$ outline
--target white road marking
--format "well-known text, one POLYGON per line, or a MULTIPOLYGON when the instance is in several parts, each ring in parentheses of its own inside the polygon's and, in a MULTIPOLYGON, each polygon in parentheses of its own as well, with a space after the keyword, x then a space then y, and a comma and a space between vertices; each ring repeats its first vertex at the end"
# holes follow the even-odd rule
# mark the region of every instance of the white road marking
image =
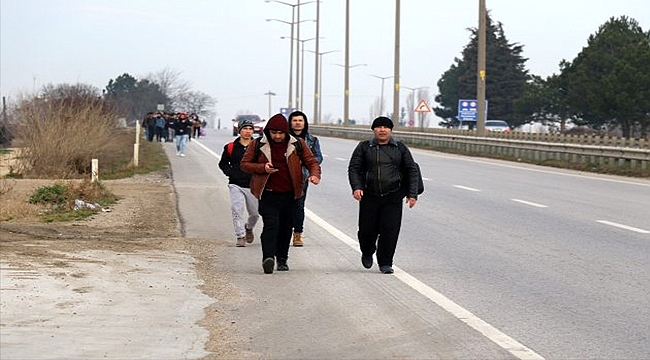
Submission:
POLYGON ((472 191, 476 192, 480 192, 481 190, 473 188, 460 185, 452 185, 455 187, 460 189, 472 191))
POLYGON ((347 159, 345 158, 336 157, 335 159, 341 161, 347 161, 347 159))
MULTIPOLYGON (((487 338, 495 343, 519 359, 544 360, 543 357, 476 316, 420 281, 416 278, 402 270, 397 266, 393 266, 395 271, 394 276, 404 283, 430 300, 472 328, 480 332, 487 338)), ((358 242, 330 224, 305 207, 305 216, 357 252, 361 253, 358 246, 358 242)), ((197 141, 195 143, 217 158, 221 157, 204 145, 197 141)), ((458 186, 457 187, 473 191, 480 191, 480 190, 458 186)), ((335 158, 338 160, 347 161, 347 159, 339 158, 335 158)))
MULTIPOLYGON (((481 333, 487 338, 495 343, 519 359, 544 359, 543 357, 476 316, 420 281, 416 278, 402 270, 397 266, 393 266, 395 271, 394 276, 407 285, 447 311, 461 321, 481 333)), ((305 215, 325 230, 356 251, 360 253, 358 242, 330 224, 306 208, 305 209, 305 215)))
POLYGON ((599 223, 611 226, 617 227, 623 229, 640 233, 645 234, 649 234, 650 232, 650 231, 625 225, 617 223, 604 220, 595 220, 599 223))
POLYGON ((549 206, 536 203, 523 200, 517 199, 511 199, 511 201, 517 202, 528 205, 540 208, 546 208, 549 206))
POLYGON ((193 142, 201 147, 206 151, 218 159, 219 159, 222 157, 207 147, 197 140, 195 139, 193 142))

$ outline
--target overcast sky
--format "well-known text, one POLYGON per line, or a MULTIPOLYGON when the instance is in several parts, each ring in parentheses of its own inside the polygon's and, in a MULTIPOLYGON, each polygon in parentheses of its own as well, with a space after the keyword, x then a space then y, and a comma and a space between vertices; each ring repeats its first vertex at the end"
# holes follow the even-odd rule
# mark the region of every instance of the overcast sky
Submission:
MULTIPOLYGON (((197 90, 217 98, 216 116, 226 122, 239 113, 258 113, 264 117, 268 115, 269 96, 263 95, 270 90, 278 95, 271 97, 272 113, 288 105, 289 41, 280 37, 290 37, 292 6, 260 0, 1 0, 0 93, 12 100, 20 93, 31 93, 46 84, 85 83, 103 89, 109 81, 126 72, 138 78, 166 68, 177 72, 197 90), (268 21, 264 19, 276 19, 288 22, 268 21)), ((650 30, 650 0, 486 0, 492 19, 503 24, 509 42, 523 44, 528 72, 544 77, 559 72, 558 64, 563 59, 572 60, 587 42, 587 38, 611 17, 628 16, 638 21, 644 31, 650 30)), ((469 41, 469 27, 478 27, 478 0, 401 0, 401 85, 407 87, 429 86, 432 98, 437 92, 436 83, 469 41)), ((350 117, 368 123, 371 104, 381 96, 381 80, 372 76, 388 77, 393 74, 395 0, 350 0, 350 65, 367 64, 350 68, 350 117)), ((323 56, 322 118, 338 119, 343 117, 344 68, 336 65, 344 63, 345 35, 345 0, 321 0, 320 52, 336 51, 323 56)), ((314 91, 314 55, 305 50, 303 110, 312 118, 314 91)), ((316 19, 316 4, 301 0, 301 20, 316 19)), ((309 39, 315 37, 315 23, 305 20, 300 27, 300 39, 309 39)), ((392 109, 393 79, 386 79, 384 93, 387 109, 392 109)), ((401 89, 401 105, 405 104, 412 91, 401 89)), ((314 51, 314 41, 305 41, 305 49, 314 51)), ((295 5, 297 0, 284 1, 295 5)))

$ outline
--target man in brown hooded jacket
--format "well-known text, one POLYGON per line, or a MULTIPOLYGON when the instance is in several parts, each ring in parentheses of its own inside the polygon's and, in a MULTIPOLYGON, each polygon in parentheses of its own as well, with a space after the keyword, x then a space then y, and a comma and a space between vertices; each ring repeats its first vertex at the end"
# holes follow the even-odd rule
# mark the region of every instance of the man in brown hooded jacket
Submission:
POLYGON ((250 186, 251 192, 259 201, 259 212, 263 220, 263 228, 261 238, 263 257, 263 269, 265 274, 272 274, 277 260, 277 271, 285 271, 289 270, 287 263, 288 255, 292 234, 293 219, 296 207, 296 201, 302 197, 304 180, 302 170, 302 164, 306 166, 309 171, 309 181, 315 185, 320 182, 321 170, 318 162, 303 139, 294 137, 289 134, 289 126, 286 118, 281 114, 277 114, 270 118, 264 130, 264 136, 255 140, 248 148, 240 163, 241 170, 252 174, 250 186), (256 143, 260 141, 261 147, 256 143))

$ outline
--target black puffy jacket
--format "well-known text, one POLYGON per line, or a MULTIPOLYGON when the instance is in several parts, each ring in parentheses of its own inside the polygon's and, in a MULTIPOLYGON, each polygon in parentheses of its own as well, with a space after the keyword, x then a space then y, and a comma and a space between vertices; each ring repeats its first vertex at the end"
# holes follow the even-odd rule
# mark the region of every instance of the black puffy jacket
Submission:
POLYGON ((348 170, 349 181, 353 192, 357 190, 363 190, 365 194, 384 196, 399 191, 403 191, 405 196, 417 198, 418 182, 418 172, 417 167, 408 148, 402 143, 391 138, 388 144, 381 145, 374 139, 361 141, 354 150, 349 163, 348 170), (409 184, 402 184, 402 173, 409 173, 409 184))
MULTIPOLYGON (((250 188, 251 175, 240 170, 240 162, 247 148, 241 144, 238 137, 233 141, 234 145, 231 153, 228 152, 228 144, 224 145, 223 152, 218 165, 222 171, 229 179, 229 184, 234 184, 244 188, 250 188)), ((250 144, 253 144, 252 140, 250 144)))

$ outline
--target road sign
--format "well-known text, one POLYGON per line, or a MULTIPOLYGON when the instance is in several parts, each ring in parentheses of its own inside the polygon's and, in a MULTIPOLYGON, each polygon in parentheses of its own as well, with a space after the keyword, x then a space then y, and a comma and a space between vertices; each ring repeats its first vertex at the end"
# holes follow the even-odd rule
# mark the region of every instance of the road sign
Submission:
MULTIPOLYGON (((460 99, 458 105, 458 121, 472 121, 476 122, 478 119, 478 101, 474 99, 460 99)), ((486 118, 487 120, 488 106, 488 100, 485 100, 485 110, 486 118)))
POLYGON ((418 104, 414 110, 414 112, 423 113, 427 112, 431 112, 431 110, 429 106, 423 98, 418 104))
POLYGON ((295 108, 291 108, 283 107, 281 108, 280 109, 280 113, 286 117, 287 118, 288 118, 290 114, 294 111, 295 111, 295 108))
POLYGON ((477 100, 460 99, 458 106, 458 121, 477 121, 478 104, 477 100))

